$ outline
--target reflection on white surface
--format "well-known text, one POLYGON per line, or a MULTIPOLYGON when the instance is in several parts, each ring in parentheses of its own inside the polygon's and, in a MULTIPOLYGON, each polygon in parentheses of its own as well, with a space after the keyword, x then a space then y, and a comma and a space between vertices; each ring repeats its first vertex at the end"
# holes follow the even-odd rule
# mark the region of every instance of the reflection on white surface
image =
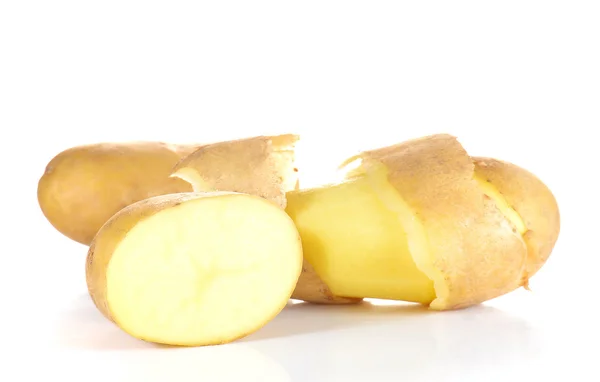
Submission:
POLYGON ((268 356, 249 346, 241 344, 229 344, 221 346, 190 348, 181 348, 155 347, 154 349, 104 352, 99 353, 69 349, 54 355, 51 362, 44 366, 52 377, 62 377, 68 380, 103 381, 117 382, 124 381, 164 382, 218 381, 291 382, 291 380, 285 369, 268 356))
POLYGON ((54 357, 40 357, 51 375, 85 376, 86 381, 246 381, 282 382, 293 381, 396 381, 400 379, 415 381, 495 380, 501 374, 503 379, 513 375, 521 378, 526 370, 533 373, 540 344, 535 331, 526 321, 506 314, 499 309, 483 306, 452 312, 433 312, 415 305, 399 305, 384 301, 372 301, 353 306, 321 306, 292 302, 272 321, 259 331, 235 343, 219 346, 188 348, 157 346, 130 337, 100 315, 87 297, 81 297, 58 318, 56 329, 58 346, 54 346, 54 357))
POLYGON ((470 374, 479 378, 490 378, 501 369, 504 376, 523 359, 531 358, 538 350, 538 342, 534 330, 523 320, 509 316, 497 309, 483 306, 457 312, 434 312, 412 305, 381 305, 366 303, 357 306, 335 307, 313 306, 306 304, 296 304, 287 307, 285 311, 261 331, 245 339, 267 353, 288 335, 294 337, 295 346, 286 349, 284 354, 270 354, 287 368, 290 375, 303 377, 297 380, 317 381, 361 380, 390 381, 408 377, 412 380, 452 380, 453 376, 465 378, 470 374))
POLYGON ((291 380, 285 369, 270 357, 259 350, 242 343, 234 343, 221 346, 199 347, 194 348, 162 346, 138 340, 128 335, 104 318, 95 308, 87 295, 77 299, 74 307, 63 315, 57 324, 57 334, 62 345, 61 362, 53 362, 51 368, 58 376, 73 373, 73 376, 80 375, 82 370, 92 370, 91 380, 118 381, 183 381, 230 381, 287 382, 291 380))

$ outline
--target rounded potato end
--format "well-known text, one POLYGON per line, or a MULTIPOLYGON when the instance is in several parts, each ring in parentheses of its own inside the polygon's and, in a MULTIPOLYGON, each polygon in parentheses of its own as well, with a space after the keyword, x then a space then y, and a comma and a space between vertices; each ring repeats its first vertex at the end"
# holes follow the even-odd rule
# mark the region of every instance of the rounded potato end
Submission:
POLYGON ((474 157, 475 171, 477 176, 493 185, 504 198, 509 205, 518 213, 522 220, 525 228, 523 235, 528 251, 524 275, 525 282, 535 274, 547 261, 554 247, 560 233, 560 214, 557 202, 552 192, 539 178, 532 173, 518 166, 511 163, 491 158, 479 157, 474 157))
POLYGON ((193 191, 191 186, 183 180, 169 177, 172 168, 180 159, 198 146, 171 145, 157 142, 132 142, 128 143, 104 143, 74 147, 59 153, 48 164, 38 183, 37 193, 38 203, 45 217, 58 231, 69 238, 85 245, 89 245, 96 233, 109 218, 121 209, 135 202, 150 197, 164 194, 193 191))

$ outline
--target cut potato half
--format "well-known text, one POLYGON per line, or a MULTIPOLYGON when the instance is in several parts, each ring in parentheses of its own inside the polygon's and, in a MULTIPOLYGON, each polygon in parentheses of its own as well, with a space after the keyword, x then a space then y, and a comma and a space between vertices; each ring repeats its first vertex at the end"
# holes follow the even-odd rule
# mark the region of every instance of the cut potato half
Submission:
POLYGON ((100 311, 130 335, 151 342, 174 345, 196 346, 226 343, 245 336, 259 329, 282 310, 293 292, 302 268, 302 248, 298 232, 289 216, 278 207, 259 197, 244 194, 219 192, 206 194, 187 193, 159 196, 138 202, 120 211, 105 224, 95 238, 89 250, 86 269, 89 292, 100 311))

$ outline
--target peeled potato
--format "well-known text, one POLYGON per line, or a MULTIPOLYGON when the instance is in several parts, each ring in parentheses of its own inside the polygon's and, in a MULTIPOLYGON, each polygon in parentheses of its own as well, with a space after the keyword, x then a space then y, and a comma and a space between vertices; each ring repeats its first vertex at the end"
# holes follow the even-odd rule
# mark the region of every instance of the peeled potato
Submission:
POLYGON ((200 146, 171 145, 157 142, 130 142, 128 143, 104 143, 74 147, 60 153, 50 161, 38 184, 38 201, 42 211, 51 224, 64 235, 82 244, 89 245, 95 235, 101 227, 110 217, 121 209, 135 202, 151 197, 164 194, 193 191, 189 184, 179 179, 169 177, 173 166, 183 157, 200 146))
MULTIPOLYGON (((305 258, 313 267, 316 272, 330 288, 333 295, 339 296, 379 298, 428 303, 435 297, 433 282, 417 268, 410 253, 407 241, 407 235, 396 211, 387 207, 373 190, 370 178, 365 177, 337 185, 328 186, 288 193, 288 206, 286 210, 298 227, 302 238, 305 258)), ((395 192, 391 185, 384 181, 379 181, 378 186, 395 192)))
POLYGON ((356 170, 349 172, 346 182, 312 189, 288 192, 286 209, 300 231, 303 243, 305 259, 312 264, 316 272, 336 296, 394 299, 421 303, 438 310, 463 308, 497 297, 527 284, 528 278, 546 261, 557 238, 559 229, 558 208, 551 193, 537 178, 518 167, 487 159, 475 159, 477 169, 469 155, 454 137, 442 134, 409 141, 396 145, 362 153, 349 161, 357 160, 361 162, 356 170))
MULTIPOLYGON (((206 145, 192 153, 179 162, 173 171, 173 176, 189 181, 195 191, 235 191, 260 196, 283 208, 287 207, 286 192, 298 189, 298 171, 295 167, 294 147, 299 138, 292 134, 277 136, 260 136, 206 145)), ((334 304, 357 303, 361 298, 347 298, 335 296, 324 282, 318 276, 309 262, 304 261, 301 275, 292 298, 315 303, 334 304)))
POLYGON ((95 304, 103 314, 132 336, 151 342, 173 345, 196 346, 226 343, 245 336, 259 329, 282 310, 291 295, 300 274, 302 265, 302 248, 298 232, 288 215, 275 205, 259 197, 244 194, 222 193, 187 193, 158 196, 135 203, 121 210, 101 228, 90 247, 86 267, 88 290, 95 304))

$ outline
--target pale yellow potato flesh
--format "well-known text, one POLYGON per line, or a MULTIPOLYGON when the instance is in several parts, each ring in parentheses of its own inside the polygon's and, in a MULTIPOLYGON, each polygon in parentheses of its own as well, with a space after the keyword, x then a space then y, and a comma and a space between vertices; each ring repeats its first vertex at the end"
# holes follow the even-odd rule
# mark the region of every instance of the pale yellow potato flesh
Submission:
POLYGON ((227 343, 258 330, 282 310, 290 297, 300 274, 302 265, 302 248, 298 232, 290 218, 281 209, 261 198, 249 195, 233 193, 184 193, 151 198, 134 204, 119 212, 101 229, 90 248, 86 270, 89 291, 100 311, 130 335, 146 341, 171 345, 198 346, 227 343))
MULTIPOLYGON (((417 268, 410 252, 406 238, 406 234, 397 213, 391 210, 382 202, 374 191, 368 177, 360 177, 341 184, 287 193, 288 205, 286 210, 293 219, 301 234, 305 258, 337 296, 394 299, 429 304, 435 297, 433 282, 417 268)), ((391 185, 384 180, 379 186, 389 188, 391 192, 395 192, 391 185)))
POLYGON ((334 294, 329 287, 316 272, 313 266, 304 257, 302 272, 295 289, 292 295, 292 299, 300 300, 314 304, 333 305, 340 305, 355 304, 361 302, 363 298, 344 297, 334 294))

